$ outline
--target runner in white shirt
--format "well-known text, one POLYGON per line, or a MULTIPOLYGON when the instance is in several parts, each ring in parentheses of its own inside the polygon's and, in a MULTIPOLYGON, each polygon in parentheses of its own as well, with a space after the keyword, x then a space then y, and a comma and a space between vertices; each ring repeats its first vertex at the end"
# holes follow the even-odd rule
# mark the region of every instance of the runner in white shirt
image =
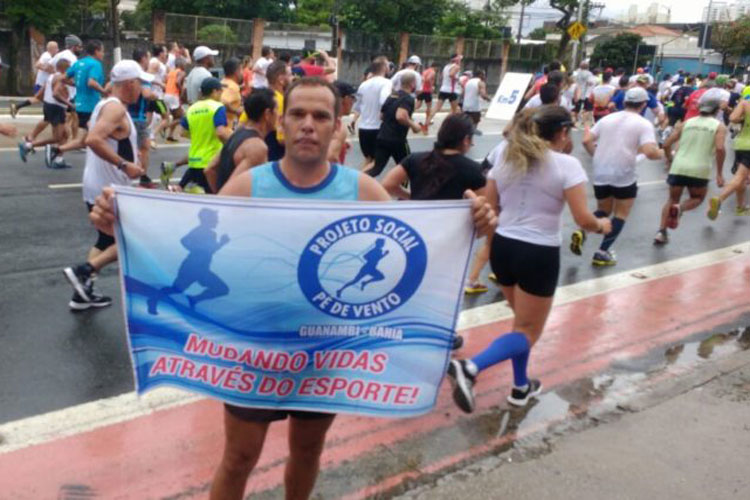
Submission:
POLYGON ((612 78, 612 72, 604 72, 602 79, 602 83, 593 88, 591 92, 591 98, 593 106, 593 114, 594 122, 598 122, 602 118, 610 113, 609 103, 617 89, 611 82, 612 78))
POLYGON ((590 232, 608 233, 611 229, 611 222, 605 217, 598 218, 588 210, 586 196, 587 176, 580 162, 566 153, 571 146, 570 131, 573 124, 569 112, 560 106, 549 106, 536 110, 525 110, 517 115, 495 164, 490 171, 486 188, 487 201, 499 211, 499 222, 491 243, 490 262, 499 284, 515 315, 511 331, 498 337, 480 353, 470 359, 455 359, 450 362, 448 376, 453 388, 453 400, 462 411, 469 413, 475 409, 474 385, 479 374, 494 365, 510 359, 513 365, 513 386, 507 401, 515 406, 524 406, 542 391, 541 381, 527 377, 527 365, 531 348, 540 338, 550 311, 559 276, 562 214, 567 204, 576 222, 590 232))
POLYGON ((418 69, 421 65, 421 59, 415 55, 411 55, 408 60, 405 68, 395 73, 391 79, 392 84, 392 88, 394 92, 401 90, 401 78, 406 74, 413 74, 416 80, 418 92, 422 90, 422 79, 421 75, 418 71, 418 69))
POLYGON ((194 104, 201 96, 201 85, 204 79, 213 76, 208 69, 213 67, 215 62, 213 58, 220 53, 205 46, 197 46, 193 52, 193 58, 196 63, 185 79, 185 86, 188 104, 194 104))
POLYGON ((459 113, 458 100, 460 91, 459 86, 460 67, 463 56, 458 54, 453 54, 449 63, 443 67, 441 78, 441 84, 439 91, 437 104, 433 111, 426 118, 425 124, 428 128, 431 125, 435 115, 442 110, 443 105, 446 100, 450 103, 451 113, 459 113))
POLYGON ((375 60, 372 66, 373 76, 361 84, 357 91, 357 98, 355 106, 360 115, 359 124, 359 133, 360 147, 365 159, 364 170, 368 169, 374 164, 375 154, 377 147, 377 136, 382 123, 381 114, 381 108, 392 91, 392 82, 385 75, 388 69, 387 60, 375 60))
POLYGON ((589 98, 590 92, 598 83, 596 78, 590 70, 588 63, 584 61, 580 64, 579 68, 573 75, 576 85, 573 102, 574 106, 573 113, 574 122, 578 122, 579 115, 583 110, 582 120, 584 124, 589 123, 587 115, 593 111, 593 104, 589 98))
MULTIPOLYGON (((616 264, 616 259, 610 248, 619 235, 632 208, 637 192, 636 157, 640 152, 652 160, 659 160, 664 158, 663 152, 657 145, 652 124, 640 115, 649 100, 647 91, 639 86, 628 90, 624 98, 625 107, 624 111, 613 113, 603 118, 590 130, 585 131, 583 145, 593 157, 593 178, 594 190, 597 201, 597 217, 612 217, 612 232, 605 237, 593 257, 592 264, 596 266, 612 266, 616 264)), ((580 255, 585 236, 582 230, 578 230, 573 233, 571 247, 573 253, 580 255)))
MULTIPOLYGON (((154 76, 144 72, 138 63, 132 60, 123 60, 115 65, 111 72, 112 96, 102 100, 95 107, 90 120, 90 128, 87 140, 86 161, 83 177, 83 199, 90 213, 101 190, 111 185, 126 185, 144 173, 137 160, 137 135, 135 126, 127 110, 127 106, 136 102, 141 94, 141 81, 151 81, 154 76)), ((111 305, 112 299, 95 293, 93 283, 97 273, 105 266, 117 260, 117 248, 113 237, 98 230, 98 239, 89 253, 86 261, 76 266, 66 267, 63 272, 75 291, 68 307, 74 310, 105 307, 111 305)))
MULTIPOLYGON (((54 41, 47 42, 46 51, 40 57, 35 65, 36 72, 35 83, 32 97, 19 103, 12 101, 9 104, 11 117, 15 119, 19 110, 23 108, 42 101, 42 92, 47 81, 51 74, 55 73, 55 67, 50 63, 58 51, 58 44, 54 41)), ((46 122, 40 122, 43 123, 46 128, 46 122)))
POLYGON ((166 46, 157 44, 153 46, 151 59, 149 60, 148 73, 154 75, 154 79, 152 83, 152 90, 158 99, 149 103, 153 117, 149 125, 151 144, 152 149, 155 149, 155 133, 164 131, 170 124, 170 114, 168 106, 164 103, 165 88, 168 70, 167 65, 168 55, 166 46))
POLYGON ((185 61, 186 65, 191 63, 191 59, 189 51, 176 42, 172 42, 166 63, 168 71, 175 69, 177 59, 181 58, 185 61))
POLYGON ((253 67, 253 82, 252 84, 253 88, 268 88, 268 81, 266 77, 266 71, 274 59, 274 52, 270 47, 264 46, 261 51, 261 57, 258 59, 253 67))
POLYGON ((483 70, 478 70, 474 73, 474 77, 468 80, 464 89, 463 110, 472 120, 475 126, 474 135, 483 135, 477 128, 481 118, 480 98, 488 102, 491 100, 486 91, 486 76, 483 70))

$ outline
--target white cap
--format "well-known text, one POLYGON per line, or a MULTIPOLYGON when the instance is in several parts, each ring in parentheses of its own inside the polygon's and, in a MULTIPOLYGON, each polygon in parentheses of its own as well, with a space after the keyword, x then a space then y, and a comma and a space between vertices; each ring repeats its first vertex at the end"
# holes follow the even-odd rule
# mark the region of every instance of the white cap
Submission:
POLYGON ((206 46, 199 46, 194 49, 193 54, 193 58, 195 61, 199 61, 204 58, 208 56, 216 56, 220 53, 216 50, 213 50, 206 46))
POLYGON ((116 83, 131 80, 139 79, 146 82, 153 82, 155 75, 143 71, 141 66, 135 60, 122 60, 113 67, 110 74, 111 83, 116 83))
POLYGON ((649 101, 649 96, 646 90, 641 87, 633 87, 626 91, 624 102, 641 103, 649 101))
POLYGON ((408 64, 412 64, 421 65, 422 63, 420 57, 416 55, 413 55, 409 57, 407 61, 408 64))

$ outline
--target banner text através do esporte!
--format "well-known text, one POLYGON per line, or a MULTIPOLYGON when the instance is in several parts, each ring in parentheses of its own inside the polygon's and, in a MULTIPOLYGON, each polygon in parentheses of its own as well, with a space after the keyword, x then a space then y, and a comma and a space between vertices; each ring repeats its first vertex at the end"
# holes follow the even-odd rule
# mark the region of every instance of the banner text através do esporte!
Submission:
POLYGON ((116 228, 124 293, 124 309, 139 394, 165 384, 201 393, 238 406, 403 417, 427 413, 434 405, 450 352, 473 236, 469 202, 397 203, 365 203, 283 200, 261 200, 182 195, 124 188, 117 190, 118 224, 116 228))

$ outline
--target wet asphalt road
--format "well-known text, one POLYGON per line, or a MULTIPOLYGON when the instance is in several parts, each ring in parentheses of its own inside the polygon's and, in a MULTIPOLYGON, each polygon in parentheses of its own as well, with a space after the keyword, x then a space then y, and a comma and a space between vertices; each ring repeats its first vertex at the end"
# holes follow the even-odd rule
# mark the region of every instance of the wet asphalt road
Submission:
MULTIPOLYGON (((124 393, 133 390, 133 379, 125 338, 116 266, 109 266, 98 279, 98 290, 115 298, 114 306, 103 310, 73 313, 66 306, 72 292, 61 271, 63 267, 82 261, 96 236, 88 222, 79 187, 52 189, 50 185, 81 183, 84 154, 76 153, 66 155, 74 169, 59 171, 45 169, 40 151, 24 165, 15 152, 1 151, 0 156, 0 347, 0 423, 124 393)), ((560 284, 564 285, 703 252, 748 240, 750 218, 733 216, 733 200, 728 200, 727 208, 718 221, 711 223, 704 215, 705 207, 684 216, 680 228, 672 237, 672 243, 663 249, 652 246, 652 238, 657 228, 659 211, 666 195, 663 166, 655 162, 644 162, 639 167, 641 187, 632 215, 615 247, 620 262, 617 267, 605 270, 592 268, 588 262, 599 238, 595 236, 588 243, 584 257, 577 257, 563 249, 560 284)), ((482 158, 499 140, 496 134, 475 137, 471 158, 482 158)), ((151 173, 155 174, 158 161, 180 157, 186 149, 164 148, 152 153, 151 173)), ((463 307, 468 308, 503 299, 499 293, 493 290, 483 295, 466 299, 463 307)), ((410 140, 412 151, 428 150, 435 138, 418 138, 410 140)), ((579 145, 574 153, 590 171, 589 158, 579 145)), ((356 142, 350 156, 350 165, 357 165, 362 161, 356 142)), ((566 212, 564 234, 568 235, 574 225, 566 212)))

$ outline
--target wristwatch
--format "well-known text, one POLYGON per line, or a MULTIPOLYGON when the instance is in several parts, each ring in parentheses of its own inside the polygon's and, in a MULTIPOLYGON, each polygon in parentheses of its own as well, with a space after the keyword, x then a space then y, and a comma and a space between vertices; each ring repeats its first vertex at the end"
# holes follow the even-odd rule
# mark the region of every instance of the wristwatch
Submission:
POLYGON ((119 170, 124 171, 126 166, 128 162, 126 160, 122 159, 118 162, 117 167, 119 170))

